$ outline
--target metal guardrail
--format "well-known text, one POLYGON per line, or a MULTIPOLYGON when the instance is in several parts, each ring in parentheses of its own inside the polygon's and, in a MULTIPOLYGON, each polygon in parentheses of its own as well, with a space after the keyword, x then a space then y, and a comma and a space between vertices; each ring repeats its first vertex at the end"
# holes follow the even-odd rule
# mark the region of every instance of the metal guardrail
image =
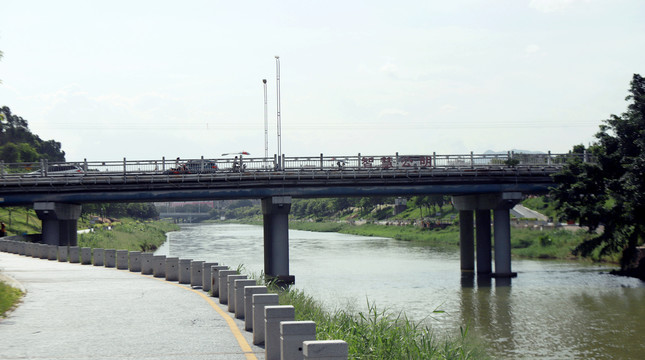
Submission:
POLYGON ((214 176, 233 173, 300 172, 311 172, 337 170, 346 171, 394 171, 436 169, 467 169, 496 170, 507 168, 538 167, 548 167, 559 168, 571 158, 577 158, 586 162, 592 161, 587 154, 551 154, 550 152, 542 154, 509 153, 503 154, 471 154, 451 155, 430 154, 422 155, 365 155, 337 156, 291 157, 255 158, 251 157, 182 159, 136 160, 89 161, 53 162, 5 163, 0 161, 0 179, 34 179, 88 176, 173 175, 210 174, 214 176))

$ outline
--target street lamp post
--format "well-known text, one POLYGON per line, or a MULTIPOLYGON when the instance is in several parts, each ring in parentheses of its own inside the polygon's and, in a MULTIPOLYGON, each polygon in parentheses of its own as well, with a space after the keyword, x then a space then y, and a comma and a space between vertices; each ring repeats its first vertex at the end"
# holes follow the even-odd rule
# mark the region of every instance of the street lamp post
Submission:
POLYGON ((282 161, 281 138, 281 115, 280 92, 280 63, 279 56, 275 55, 276 63, 276 75, 277 97, 277 137, 278 167, 281 171, 283 166, 282 161))
POLYGON ((264 125, 265 145, 265 159, 268 158, 268 117, 267 96, 267 80, 263 78, 262 83, 263 81, 264 95, 264 125))

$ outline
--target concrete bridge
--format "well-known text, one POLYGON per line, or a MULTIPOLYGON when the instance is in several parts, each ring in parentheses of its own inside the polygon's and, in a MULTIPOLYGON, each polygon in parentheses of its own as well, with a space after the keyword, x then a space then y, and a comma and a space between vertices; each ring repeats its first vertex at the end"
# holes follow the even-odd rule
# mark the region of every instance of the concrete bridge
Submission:
POLYGON ((433 194, 451 195, 460 215, 461 270, 467 272, 475 271, 475 232, 477 240, 477 273, 505 277, 513 276, 510 260, 510 209, 526 194, 545 194, 553 184, 552 175, 558 171, 569 157, 579 156, 588 162, 586 155, 568 154, 476 154, 472 153, 459 155, 403 155, 367 156, 363 155, 302 157, 240 158, 153 160, 83 161, 60 164, 38 163, 0 164, 0 206, 33 205, 43 225, 43 242, 52 245, 76 245, 76 222, 80 214, 82 203, 94 202, 181 201, 252 198, 261 199, 264 222, 265 273, 286 282, 293 282, 293 276, 289 274, 288 217, 292 198, 371 196, 409 196, 433 194), (491 210, 494 214, 495 272, 491 265, 491 210))

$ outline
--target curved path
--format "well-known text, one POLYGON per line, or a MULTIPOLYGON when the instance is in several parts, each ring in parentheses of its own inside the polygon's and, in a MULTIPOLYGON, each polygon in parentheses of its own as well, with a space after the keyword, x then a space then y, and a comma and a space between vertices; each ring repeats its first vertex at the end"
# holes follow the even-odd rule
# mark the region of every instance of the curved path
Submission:
POLYGON ((124 270, 44 260, 0 252, 0 273, 18 281, 28 291, 21 305, 4 319, 0 319, 0 359, 224 359, 264 359, 264 348, 252 345, 252 334, 243 330, 243 321, 235 319, 217 302, 213 301, 204 292, 182 285, 124 270))

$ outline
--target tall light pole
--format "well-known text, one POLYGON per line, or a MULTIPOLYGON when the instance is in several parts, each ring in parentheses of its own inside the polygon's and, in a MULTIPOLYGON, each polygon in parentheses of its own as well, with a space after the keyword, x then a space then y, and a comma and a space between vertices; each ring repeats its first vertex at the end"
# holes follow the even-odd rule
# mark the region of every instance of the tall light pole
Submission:
POLYGON ((280 92, 280 63, 279 56, 275 55, 276 63, 276 75, 277 97, 277 138, 278 166, 281 171, 282 168, 282 161, 281 138, 281 115, 280 92))
POLYGON ((264 95, 264 125, 265 145, 265 159, 268 158, 268 117, 267 96, 267 80, 263 78, 262 83, 263 81, 264 95))

